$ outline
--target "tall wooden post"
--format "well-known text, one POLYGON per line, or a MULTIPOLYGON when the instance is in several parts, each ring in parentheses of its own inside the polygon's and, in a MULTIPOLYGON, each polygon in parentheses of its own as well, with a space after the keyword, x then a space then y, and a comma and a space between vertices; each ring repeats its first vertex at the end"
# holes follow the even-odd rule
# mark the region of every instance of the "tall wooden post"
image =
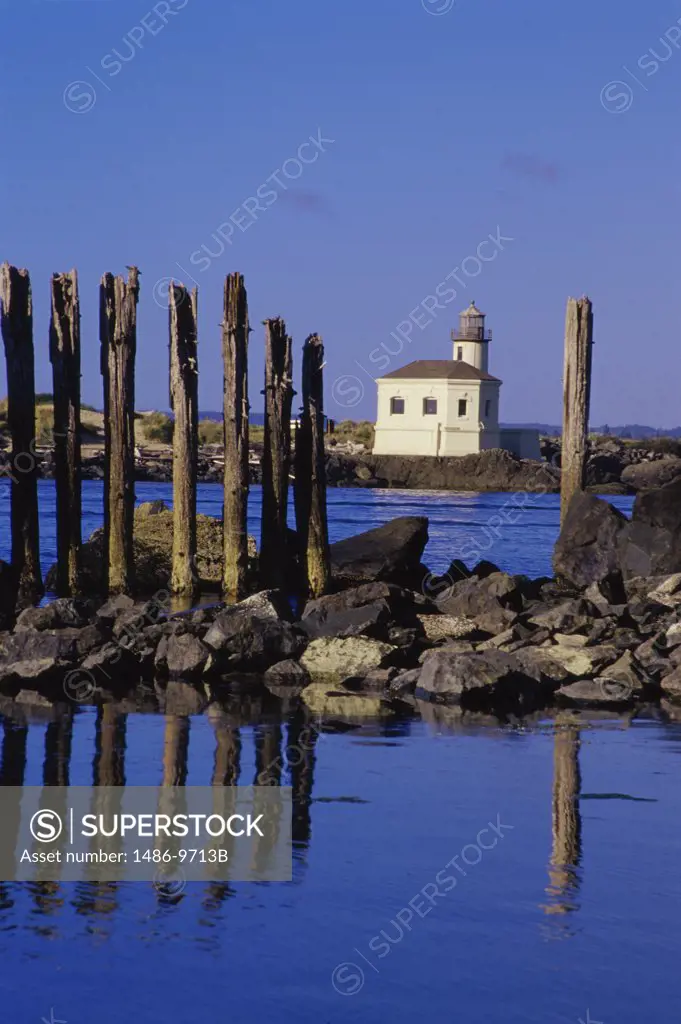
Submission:
POLYGON ((198 291, 195 287, 190 295, 182 284, 171 283, 169 293, 170 323, 170 401, 174 416, 173 451, 173 542, 171 588, 174 593, 191 596, 195 590, 197 470, 198 458, 198 394, 197 315, 198 291))
POLYGON ((264 447, 262 465, 262 527, 259 565, 261 581, 270 587, 283 587, 286 581, 287 557, 287 520, 291 434, 291 411, 293 395, 292 378, 292 342, 286 331, 286 325, 281 318, 265 320, 265 404, 264 447))
POLYGON ((588 448, 588 428, 590 401, 593 335, 593 320, 592 305, 589 299, 585 297, 578 300, 570 298, 567 305, 565 340, 564 373, 564 404, 561 467, 561 523, 564 519, 570 502, 574 494, 585 489, 588 448))
POLYGON ((249 328, 247 295, 242 274, 234 273, 226 278, 224 292, 224 318, 222 326, 222 348, 224 371, 223 405, 224 415, 224 506, 223 520, 224 542, 223 589, 225 596, 232 600, 238 600, 245 596, 248 564, 247 508, 249 485, 248 446, 249 440, 249 418, 247 357, 249 328))
POLYGON ((101 370, 104 381, 105 471, 104 533, 105 541, 104 567, 106 588, 109 593, 130 593, 134 587, 134 420, 135 386, 134 375, 137 335, 137 307, 139 292, 139 270, 131 266, 127 283, 121 278, 105 273, 100 285, 100 318, 101 370))
POLYGON ((326 499, 326 476, 324 443, 323 376, 324 352, 322 339, 316 334, 308 337, 303 348, 302 385, 303 408, 299 427, 296 432, 295 484, 296 492, 295 502, 297 529, 306 571, 309 592, 314 598, 324 594, 330 586, 330 563, 326 499))
POLYGON ((37 464, 35 452, 35 396, 32 297, 29 272, 4 263, 0 268, 0 328, 3 339, 7 366, 8 418, 12 444, 11 463, 11 503, 12 565, 18 608, 37 602, 43 591, 39 552, 39 526, 37 480, 37 464))
POLYGON ((73 270, 69 273, 53 275, 51 285, 50 357, 53 369, 53 385, 57 543, 57 591, 60 596, 77 595, 80 589, 81 521, 80 358, 80 312, 77 273, 73 270))

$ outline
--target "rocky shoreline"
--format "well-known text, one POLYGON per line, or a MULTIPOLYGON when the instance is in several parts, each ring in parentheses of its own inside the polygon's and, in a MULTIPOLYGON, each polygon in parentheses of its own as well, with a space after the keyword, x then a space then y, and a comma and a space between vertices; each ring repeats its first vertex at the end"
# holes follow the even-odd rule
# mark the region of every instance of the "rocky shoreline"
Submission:
MULTIPOLYGON (((374 456, 357 444, 337 442, 331 437, 327 446, 326 465, 328 486, 343 487, 473 491, 526 491, 530 493, 557 493, 560 489, 560 440, 544 438, 541 443, 542 461, 522 460, 505 450, 495 449, 472 455, 448 458, 397 456, 374 456)), ((652 446, 627 444, 615 439, 605 439, 591 445, 587 468, 587 489, 594 492, 630 495, 642 489, 663 485, 681 475, 681 457, 676 454, 652 446)), ((137 481, 168 483, 172 481, 172 448, 137 448, 135 462, 137 481)), ((223 476, 223 452, 219 445, 207 445, 200 448, 197 476, 202 483, 221 483, 223 476)), ((84 450, 82 479, 104 479, 104 453, 102 448, 84 450)), ((53 449, 48 448, 37 451, 38 471, 43 478, 52 479, 54 470, 53 449)), ((262 444, 250 446, 250 483, 261 483, 262 444)), ((12 469, 9 453, 0 451, 0 474, 10 475, 12 469)))
POLYGON ((556 579, 534 579, 502 572, 486 561, 471 569, 455 561, 444 575, 431 574, 421 560, 428 536, 427 519, 408 516, 331 546, 334 593, 298 605, 280 591, 259 591, 232 607, 216 601, 185 611, 174 611, 167 592, 160 590, 150 600, 136 601, 132 597, 64 599, 26 610, 0 634, 0 693, 19 703, 50 706, 70 699, 81 703, 117 699, 141 689, 163 695, 171 688, 199 706, 240 696, 260 701, 266 693, 303 703, 317 715, 354 713, 359 705, 409 709, 442 704, 459 715, 482 713, 505 721, 556 709, 673 712, 681 697, 681 480, 637 496, 631 521, 594 495, 578 495, 573 501, 554 552, 556 579))

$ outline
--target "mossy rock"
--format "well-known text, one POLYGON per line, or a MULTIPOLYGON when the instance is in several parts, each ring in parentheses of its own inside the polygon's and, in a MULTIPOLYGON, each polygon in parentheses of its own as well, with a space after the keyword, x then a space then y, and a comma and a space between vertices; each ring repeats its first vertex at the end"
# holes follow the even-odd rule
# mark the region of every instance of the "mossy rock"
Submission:
MULTIPOLYGON (((173 530, 173 512, 161 501, 143 503, 135 509, 134 526, 134 543, 136 590, 139 595, 149 595, 169 588, 171 573, 173 530)), ((197 548, 196 565, 200 589, 219 590, 222 576, 223 520, 204 515, 197 515, 197 548)), ((101 527, 91 535, 82 547, 83 590, 88 593, 101 593, 102 570, 104 563, 104 531, 101 527)), ((251 573, 255 577, 257 569, 257 552, 255 539, 249 536, 249 557, 251 573)), ((51 566, 46 578, 46 588, 54 591, 56 583, 56 566, 51 566)))

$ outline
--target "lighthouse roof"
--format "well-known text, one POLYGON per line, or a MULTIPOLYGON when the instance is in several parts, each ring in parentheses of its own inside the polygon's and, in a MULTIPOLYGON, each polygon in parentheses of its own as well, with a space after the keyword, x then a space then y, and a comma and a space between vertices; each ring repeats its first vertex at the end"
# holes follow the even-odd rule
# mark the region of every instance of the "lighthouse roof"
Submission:
POLYGON ((485 314, 476 307, 474 299, 466 310, 462 311, 461 316, 485 316, 485 314))
POLYGON ((419 380, 428 379, 440 379, 499 382, 499 379, 461 360, 417 360, 384 375, 384 378, 411 379, 419 380))

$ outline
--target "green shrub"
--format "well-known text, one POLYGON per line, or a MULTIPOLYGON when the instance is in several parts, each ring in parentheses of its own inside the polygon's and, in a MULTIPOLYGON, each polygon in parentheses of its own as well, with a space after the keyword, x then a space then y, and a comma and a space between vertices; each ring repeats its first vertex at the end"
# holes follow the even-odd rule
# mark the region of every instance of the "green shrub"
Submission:
POLYGON ((363 444, 368 448, 372 448, 374 441, 374 424, 370 421, 361 421, 345 420, 335 424, 333 436, 339 441, 350 441, 363 444))
POLYGON ((158 442, 166 444, 171 444, 173 440, 174 423, 172 419, 167 415, 161 412, 154 412, 144 416, 142 423, 145 435, 148 441, 158 442))
POLYGON ((223 434, 223 425, 221 421, 215 421, 208 419, 204 419, 199 422, 199 441, 201 445, 218 444, 222 444, 224 439, 223 434))
POLYGON ((39 445, 52 445, 54 442, 54 421, 52 405, 38 404, 36 410, 36 440, 39 445))

